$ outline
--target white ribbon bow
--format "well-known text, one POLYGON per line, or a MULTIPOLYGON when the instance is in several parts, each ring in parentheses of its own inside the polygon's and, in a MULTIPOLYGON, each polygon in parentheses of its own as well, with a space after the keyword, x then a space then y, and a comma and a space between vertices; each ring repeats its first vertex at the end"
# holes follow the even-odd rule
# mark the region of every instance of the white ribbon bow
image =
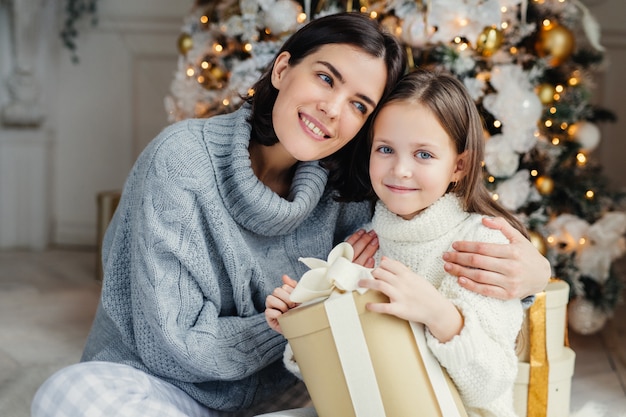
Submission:
POLYGON ((290 296, 291 301, 301 303, 320 298, 328 298, 336 288, 339 292, 345 292, 356 291, 361 294, 365 293, 368 289, 359 287, 358 283, 360 279, 373 279, 371 273, 372 269, 361 266, 352 262, 354 251, 353 247, 347 242, 342 242, 333 248, 328 256, 327 261, 310 257, 298 259, 311 269, 303 274, 298 284, 290 296))

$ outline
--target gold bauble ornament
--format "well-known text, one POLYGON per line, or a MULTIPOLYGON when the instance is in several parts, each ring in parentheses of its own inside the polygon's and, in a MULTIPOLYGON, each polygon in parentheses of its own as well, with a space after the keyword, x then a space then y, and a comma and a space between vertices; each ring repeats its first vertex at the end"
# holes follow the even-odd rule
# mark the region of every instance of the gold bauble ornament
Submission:
POLYGON ((200 74, 200 78, 198 80, 203 87, 208 90, 221 89, 228 80, 230 75, 226 68, 221 64, 218 58, 211 56, 205 56, 200 74))
POLYGON ((549 177, 545 176, 541 176, 539 177, 538 177, 535 184, 540 194, 545 195, 549 195, 553 192, 554 188, 554 181, 549 177))
POLYGON ((223 81, 227 80, 228 76, 227 72, 223 69, 218 66, 217 66, 210 68, 210 72, 213 78, 218 81, 223 81))
POLYGON ((477 40, 476 47, 477 52, 486 57, 493 55, 498 49, 501 45, 503 40, 503 36, 502 32, 498 29, 494 27, 485 27, 481 34, 479 36, 477 40))
POLYGON ((536 87, 536 92, 542 104, 547 105, 554 101, 554 94, 557 92, 554 86, 548 83, 542 83, 536 87))
POLYGON ((179 37, 177 41, 177 43, 178 49, 181 54, 186 55, 188 51, 192 49, 193 45, 193 41, 191 36, 187 33, 182 33, 179 37))
POLYGON ((547 246, 545 238, 539 233, 535 231, 529 231, 529 237, 530 241, 540 253, 544 256, 546 256, 547 252, 547 246))
POLYGON ((542 26, 540 30, 538 39, 535 45, 536 52, 541 57, 550 57, 549 65, 554 66, 561 65, 571 54, 574 50, 575 44, 575 39, 573 33, 567 28, 557 23, 553 22, 546 26, 542 26))

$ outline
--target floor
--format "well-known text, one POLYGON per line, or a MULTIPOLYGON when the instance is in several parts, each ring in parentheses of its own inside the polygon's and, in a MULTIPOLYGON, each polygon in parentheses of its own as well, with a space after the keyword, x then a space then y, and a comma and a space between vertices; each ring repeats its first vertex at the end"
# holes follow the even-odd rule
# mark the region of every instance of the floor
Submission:
MULTIPOLYGON (((58 368, 78 361, 96 306, 100 289, 99 283, 96 279, 96 251, 89 249, 56 249, 42 252, 0 251, 0 417, 29 417, 29 404, 38 386, 58 368)), ((622 304, 600 333, 585 337, 570 331, 570 345, 576 353, 575 373, 572 381, 570 407, 572 417, 626 417, 626 309, 626 305, 622 304)))

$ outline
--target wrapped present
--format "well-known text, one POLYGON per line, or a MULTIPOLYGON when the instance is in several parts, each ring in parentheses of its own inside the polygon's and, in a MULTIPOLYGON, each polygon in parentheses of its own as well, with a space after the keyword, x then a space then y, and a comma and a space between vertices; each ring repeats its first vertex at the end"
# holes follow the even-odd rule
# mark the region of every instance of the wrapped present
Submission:
POLYGON ((356 284, 360 278, 371 276, 368 270, 352 263, 352 247, 346 244, 334 248, 327 261, 308 258, 303 261, 313 269, 305 274, 292 294, 292 300, 305 303, 282 315, 279 320, 283 332, 290 344, 315 408, 319 417, 404 417, 416 415, 416 409, 421 417, 440 417, 467 416, 455 386, 427 347, 423 326, 389 315, 368 311, 365 307, 368 302, 385 302, 389 299, 377 291, 358 289, 356 284))
POLYGON ((99 192, 96 197, 97 207, 97 245, 96 268, 96 277, 99 281, 103 279, 103 268, 101 259, 103 239, 107 228, 119 203, 121 196, 121 191, 116 190, 99 192))
POLYGON ((518 343, 521 348, 518 352, 518 373, 514 389, 514 406, 517 414, 521 417, 569 417, 571 381, 574 372, 575 352, 568 347, 566 314, 569 295, 569 286, 565 281, 552 279, 544 291, 536 295, 535 301, 527 312, 518 343))
POLYGON ((260 415, 254 417, 318 417, 317 413, 313 407, 306 407, 304 408, 291 409, 287 410, 267 413, 260 415))
POLYGON ((560 417, 568 417, 570 413, 571 380, 574 372, 575 354, 573 350, 568 347, 564 347, 560 357, 549 361, 548 377, 539 381, 532 382, 538 386, 532 387, 546 393, 547 404, 529 401, 530 389, 530 378, 531 368, 530 363, 522 362, 518 363, 518 373, 514 387, 514 408, 519 417, 529 416, 560 417))
POLYGON ((564 280, 552 279, 548 284, 543 292, 537 295, 537 302, 527 310, 518 342, 518 357, 521 362, 529 362, 530 358, 531 341, 535 344, 545 344, 547 357, 548 360, 556 359, 561 357, 566 344, 567 324, 566 314, 569 297, 569 286, 564 280), (530 341, 531 331, 531 314, 536 316, 533 326, 542 325, 536 321, 545 321, 545 338, 539 334, 535 335, 534 340, 530 341), (541 298, 545 297, 545 302, 541 298))

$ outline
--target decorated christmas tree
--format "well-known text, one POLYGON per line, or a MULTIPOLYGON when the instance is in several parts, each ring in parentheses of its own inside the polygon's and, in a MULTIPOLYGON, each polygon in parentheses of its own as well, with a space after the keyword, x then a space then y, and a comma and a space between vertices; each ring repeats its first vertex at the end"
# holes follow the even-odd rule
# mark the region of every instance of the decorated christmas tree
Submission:
POLYGON ((485 180, 494 198, 521 218, 530 230, 533 243, 551 262, 554 277, 567 281, 571 287, 569 323, 576 332, 587 334, 600 330, 620 299, 623 281, 615 272, 614 263, 626 251, 626 200, 623 193, 611 189, 592 153, 601 138, 599 124, 614 121, 613 113, 592 103, 594 80, 606 64, 597 22, 579 0, 388 0, 355 2, 326 0, 297 2, 292 0, 199 0, 184 22, 178 42, 179 62, 165 105, 171 122, 192 117, 205 117, 231 111, 239 106, 254 82, 271 60, 287 37, 310 19, 342 11, 368 14, 371 18, 380 20, 406 47, 409 70, 418 66, 445 69, 462 80, 475 99, 485 121, 486 155, 484 166, 485 180))

